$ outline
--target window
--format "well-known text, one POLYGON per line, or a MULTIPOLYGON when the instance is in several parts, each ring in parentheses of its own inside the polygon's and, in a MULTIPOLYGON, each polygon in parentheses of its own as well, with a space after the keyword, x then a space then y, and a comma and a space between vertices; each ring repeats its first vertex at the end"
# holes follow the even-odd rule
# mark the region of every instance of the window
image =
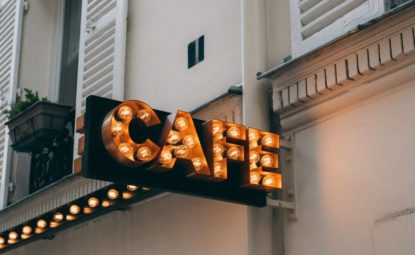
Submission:
POLYGON ((80 31, 81 9, 82 4, 80 0, 73 1, 73 0, 67 1, 65 3, 64 25, 62 47, 61 71, 59 95, 59 102, 65 105, 75 106, 76 94, 78 63, 79 47, 80 31))
MULTIPOLYGON (((19 89, 28 88, 39 93, 39 97, 46 97, 52 102, 75 107, 77 81, 81 12, 82 0, 66 0, 62 1, 50 0, 32 0, 24 12, 22 23, 22 39, 20 59, 19 80, 19 89)), ((50 134, 40 148, 33 149, 30 153, 14 153, 10 165, 10 173, 8 199, 9 204, 13 203, 42 188, 72 173, 74 111, 65 112, 58 110, 63 114, 67 114, 64 123, 59 133, 50 132, 50 134)))
POLYGON ((192 67, 201 62, 204 60, 204 35, 203 35, 196 40, 188 44, 188 69, 192 68, 192 67))

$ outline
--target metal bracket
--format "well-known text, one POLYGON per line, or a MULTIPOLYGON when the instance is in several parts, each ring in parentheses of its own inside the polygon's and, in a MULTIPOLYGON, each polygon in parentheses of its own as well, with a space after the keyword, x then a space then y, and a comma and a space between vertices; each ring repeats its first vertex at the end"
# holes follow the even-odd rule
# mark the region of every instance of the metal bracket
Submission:
POLYGON ((282 171, 283 186, 282 190, 277 193, 279 194, 272 194, 267 200, 267 204, 268 206, 280 209, 286 209, 288 213, 288 220, 292 221, 297 219, 296 213, 295 192, 295 174, 293 164, 293 144, 294 136, 288 136, 286 137, 282 137, 280 143, 280 164, 282 171))

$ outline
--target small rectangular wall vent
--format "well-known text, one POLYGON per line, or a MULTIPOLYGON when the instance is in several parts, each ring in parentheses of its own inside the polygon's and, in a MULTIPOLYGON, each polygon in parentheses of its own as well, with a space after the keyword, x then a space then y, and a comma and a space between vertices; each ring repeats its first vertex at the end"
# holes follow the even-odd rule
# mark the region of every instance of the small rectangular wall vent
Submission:
POLYGON ((204 60, 204 35, 195 40, 188 44, 188 69, 192 68, 192 67, 201 62, 204 60))

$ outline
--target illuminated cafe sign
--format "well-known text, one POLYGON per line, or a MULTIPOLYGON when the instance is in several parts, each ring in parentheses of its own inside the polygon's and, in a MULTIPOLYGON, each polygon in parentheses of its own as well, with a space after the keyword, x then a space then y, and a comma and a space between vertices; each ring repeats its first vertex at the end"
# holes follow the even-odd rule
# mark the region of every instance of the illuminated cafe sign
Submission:
POLYGON ((84 177, 126 184, 130 184, 193 195, 260 207, 265 206, 267 193, 282 189, 282 179, 279 167, 279 135, 215 119, 207 121, 195 120, 190 113, 178 110, 175 114, 153 109, 145 103, 133 100, 121 102, 95 96, 89 96, 86 101, 86 112, 79 122, 81 126, 78 131, 85 134, 79 141, 79 157, 75 162, 75 172, 80 172, 84 177))

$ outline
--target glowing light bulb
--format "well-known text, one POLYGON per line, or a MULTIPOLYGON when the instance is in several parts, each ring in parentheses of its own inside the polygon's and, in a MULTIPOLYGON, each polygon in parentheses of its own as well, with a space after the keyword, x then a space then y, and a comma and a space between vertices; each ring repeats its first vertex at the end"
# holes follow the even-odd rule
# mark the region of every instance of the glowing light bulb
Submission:
POLYGON ((189 148, 193 148, 191 147, 195 146, 195 141, 193 136, 192 135, 188 135, 186 136, 185 136, 183 140, 183 144, 189 148))
POLYGON ((4 245, 6 242, 5 238, 1 237, 0 238, 0 245, 4 245))
POLYGON ((228 149, 227 153, 227 157, 230 159, 234 160, 238 160, 240 156, 240 152, 239 148, 235 147, 230 147, 232 148, 228 149))
POLYGON ((119 122, 116 122, 111 125, 111 131, 113 135, 117 135, 121 134, 124 130, 124 128, 123 124, 119 122))
POLYGON ((122 194, 122 198, 125 200, 130 199, 134 197, 134 194, 130 192, 123 192, 122 194))
POLYGON ((223 130, 222 125, 221 125, 218 123, 213 123, 212 126, 212 132, 213 136, 217 135, 221 133, 222 133, 223 130))
POLYGON ((174 126, 177 130, 183 130, 187 128, 188 126, 188 122, 185 117, 180 117, 176 119, 174 126))
POLYGON ((26 235, 30 235, 32 232, 32 227, 27 225, 22 228, 22 233, 26 235))
POLYGON ((150 189, 146 187, 141 188, 144 190, 142 191, 150 191, 150 189))
POLYGON ((17 232, 13 231, 11 232, 10 232, 8 236, 9 236, 9 239, 13 240, 17 240, 19 235, 17 232))
POLYGON ((172 159, 172 155, 170 151, 164 150, 161 154, 158 161, 159 161, 160 164, 164 165, 170 163, 172 159))
POLYGON ((139 148, 136 155, 139 160, 143 161, 147 161, 151 159, 152 154, 151 150, 147 147, 144 146, 139 148))
POLYGON ((258 136, 257 132, 253 131, 249 133, 249 141, 252 142, 256 141, 258 140, 258 136))
POLYGON ((237 138, 239 138, 241 134, 241 133, 238 127, 233 126, 229 128, 226 133, 228 137, 237 138))
POLYGON ((118 198, 119 197, 119 193, 118 191, 114 189, 109 189, 111 190, 108 190, 107 194, 108 198, 113 200, 118 198))
POLYGON ((215 156, 220 155, 222 155, 224 151, 224 147, 220 144, 216 143, 213 146, 213 154, 214 152, 215 156))
POLYGON ((103 200, 102 203, 102 207, 104 207, 105 208, 110 206, 111 205, 110 201, 106 200, 103 200))
POLYGON ((53 228, 55 228, 59 226, 60 224, 57 222, 53 221, 50 223, 50 227, 53 228))
POLYGON ((130 144, 126 143, 121 143, 118 147, 118 149, 121 153, 125 155, 131 152, 132 150, 132 146, 130 144))
POLYGON ((88 207, 84 207, 83 209, 83 213, 85 214, 89 214, 93 212, 93 209, 92 208, 87 206, 88 207))
POLYGON ((62 213, 58 212, 53 215, 53 219, 54 221, 59 222, 63 220, 64 219, 64 215, 62 213))
POLYGON ((188 150, 186 146, 182 145, 178 146, 177 148, 175 148, 174 152, 177 157, 186 157, 188 153, 188 150))
POLYGON ((267 146, 274 146, 275 141, 273 137, 270 135, 265 135, 261 140, 261 144, 267 146))
POLYGON ((260 156, 258 152, 254 151, 250 151, 249 156, 249 160, 251 164, 254 164, 258 162, 260 158, 260 156))
POLYGON ((223 175, 224 174, 224 170, 222 164, 217 162, 215 163, 214 164, 214 176, 218 177, 223 175))
POLYGON ((260 174, 257 172, 250 172, 250 183, 253 184, 259 184, 260 178, 260 174))
POLYGON ((126 187, 128 190, 133 192, 137 190, 138 188, 138 186, 132 185, 127 185, 126 187))
POLYGON ((37 221, 37 227, 41 229, 42 229, 46 228, 48 224, 45 220, 41 219, 37 221))
POLYGON ((21 238, 23 239, 27 239, 31 237, 29 236, 31 235, 21 234, 21 238))
POLYGON ((80 207, 77 205, 71 205, 69 209, 69 212, 74 215, 79 214, 80 212, 80 207))
POLYGON ((128 106, 123 106, 119 108, 118 113, 118 117, 123 120, 131 119, 133 114, 133 113, 132 109, 128 106))
POLYGON ((147 123, 148 122, 149 122, 151 118, 151 114, 146 110, 145 109, 141 109, 140 111, 139 109, 138 116, 141 120, 142 120, 147 123))
POLYGON ((274 160, 271 155, 265 155, 261 158, 260 162, 262 166, 267 167, 272 167, 274 163, 274 160))
POLYGON ((268 175, 264 177, 262 183, 264 186, 275 187, 277 186, 277 181, 275 176, 271 175, 268 175))
POLYGON ((88 200, 88 203, 89 207, 94 208, 98 206, 99 205, 99 201, 98 199, 94 197, 90 197, 88 200))
POLYGON ((171 131, 168 136, 167 141, 168 143, 173 145, 178 143, 179 142, 181 138, 178 132, 174 131, 171 131))
POLYGON ((66 220, 69 221, 75 220, 77 218, 73 215, 69 214, 67 215, 66 216, 66 220))
POLYGON ((202 158, 197 157, 195 158, 193 158, 192 161, 194 167, 196 171, 198 171, 202 169, 203 169, 203 163, 201 159, 202 158))

